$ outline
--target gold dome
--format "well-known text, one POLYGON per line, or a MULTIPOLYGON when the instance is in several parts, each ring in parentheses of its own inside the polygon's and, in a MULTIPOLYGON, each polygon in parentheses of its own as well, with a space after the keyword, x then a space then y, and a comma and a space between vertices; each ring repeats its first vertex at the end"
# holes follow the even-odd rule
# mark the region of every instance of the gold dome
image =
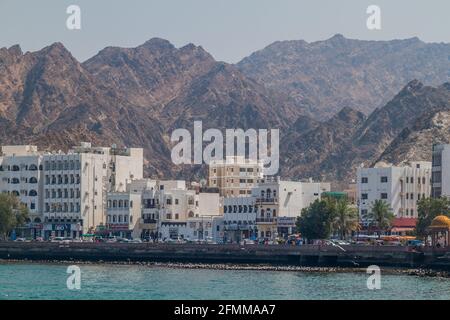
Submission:
POLYGON ((440 216, 437 216, 433 219, 431 224, 430 227, 433 228, 449 228, 450 230, 450 219, 446 216, 442 215, 438 215, 440 216))

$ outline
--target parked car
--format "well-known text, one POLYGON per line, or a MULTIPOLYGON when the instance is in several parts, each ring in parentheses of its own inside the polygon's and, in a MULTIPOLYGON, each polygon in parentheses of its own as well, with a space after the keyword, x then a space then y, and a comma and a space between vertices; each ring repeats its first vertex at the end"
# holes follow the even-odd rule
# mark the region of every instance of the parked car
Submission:
POLYGON ((57 242, 58 243, 64 240, 64 237, 54 237, 49 241, 53 242, 57 242))
POLYGON ((132 243, 142 243, 144 242, 140 239, 133 239, 128 242, 132 243))
POLYGON ((27 241, 26 238, 23 238, 19 237, 21 238, 16 238, 15 241, 18 242, 26 242, 27 241))

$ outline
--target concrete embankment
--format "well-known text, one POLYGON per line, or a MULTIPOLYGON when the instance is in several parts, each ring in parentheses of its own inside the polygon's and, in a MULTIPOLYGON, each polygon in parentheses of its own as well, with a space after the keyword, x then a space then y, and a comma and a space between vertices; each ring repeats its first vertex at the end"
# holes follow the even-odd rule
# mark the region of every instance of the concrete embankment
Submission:
POLYGON ((450 257, 446 249, 439 249, 424 248, 419 251, 410 247, 394 246, 346 246, 342 247, 307 245, 298 247, 278 245, 249 245, 243 246, 235 245, 187 244, 160 244, 94 243, 70 243, 66 244, 54 243, 34 243, 0 242, 0 259, 12 259, 76 261, 89 261, 93 262, 104 261, 169 262, 194 263, 236 263, 278 265, 309 266, 365 267, 369 265, 409 268, 436 268, 450 270, 450 257))

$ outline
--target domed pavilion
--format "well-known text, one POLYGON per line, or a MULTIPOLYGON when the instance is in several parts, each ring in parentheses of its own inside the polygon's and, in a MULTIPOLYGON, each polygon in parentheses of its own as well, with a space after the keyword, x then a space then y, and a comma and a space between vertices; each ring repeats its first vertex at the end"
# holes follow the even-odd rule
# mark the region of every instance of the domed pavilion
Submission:
POLYGON ((444 215, 440 215, 435 217, 432 221, 431 225, 426 229, 431 236, 432 240, 432 247, 445 247, 449 246, 450 240, 450 218, 444 215))

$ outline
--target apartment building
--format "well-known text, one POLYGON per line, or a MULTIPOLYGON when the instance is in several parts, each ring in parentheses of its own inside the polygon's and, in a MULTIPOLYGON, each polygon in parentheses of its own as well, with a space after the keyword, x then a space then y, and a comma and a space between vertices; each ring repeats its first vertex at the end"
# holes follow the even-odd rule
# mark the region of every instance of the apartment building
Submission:
POLYGON ((108 194, 107 208, 106 223, 106 229, 109 236, 114 236, 124 238, 140 238, 141 236, 140 224, 141 214, 141 200, 142 194, 133 192, 112 192, 108 194))
POLYGON ((309 205, 317 199, 320 199, 323 192, 330 191, 330 183, 317 182, 287 181, 282 180, 278 177, 264 177, 260 182, 251 189, 251 195, 247 197, 229 197, 223 199, 224 225, 223 225, 226 241, 238 242, 243 239, 273 239, 279 236, 286 236, 294 231, 296 218, 301 214, 301 210, 309 205))
POLYGON ((431 162, 412 162, 407 166, 392 166, 382 163, 373 168, 358 168, 357 172, 358 204, 359 212, 363 225, 368 225, 370 221, 368 217, 372 205, 375 200, 382 200, 389 204, 390 208, 396 217, 401 218, 417 218, 417 201, 423 198, 429 197, 431 193, 431 162))
POLYGON ((244 239, 256 239, 258 235, 256 223, 257 212, 256 203, 256 197, 250 196, 243 196, 239 197, 227 197, 223 199, 223 236, 225 242, 239 242, 244 239))
POLYGON ((17 195, 21 203, 25 205, 29 211, 29 221, 27 221, 27 232, 23 236, 36 238, 42 236, 43 223, 42 210, 42 202, 43 186, 41 182, 43 175, 42 161, 43 157, 39 154, 36 146, 23 145, 25 146, 2 146, 0 161, 0 192, 17 195))
POLYGON ((432 153, 432 191, 431 193, 432 197, 437 198, 443 196, 450 197, 450 143, 445 145, 434 145, 432 153))
MULTIPOLYGON (((167 237, 168 229, 177 229, 177 234, 186 234, 184 230, 187 222, 197 219, 211 218, 221 216, 221 201, 219 195, 215 189, 210 190, 199 188, 190 189, 184 180, 160 180, 143 179, 132 181, 127 187, 128 192, 139 192, 142 194, 141 209, 141 217, 139 226, 143 238, 156 238, 167 237)), ((174 236, 174 231, 170 233, 174 236)))
POLYGON ((252 195, 256 200, 257 213, 256 222, 260 238, 265 238, 272 239, 278 236, 287 236, 295 227, 295 220, 301 213, 302 209, 308 206, 317 199, 321 199, 321 193, 330 191, 331 185, 326 182, 315 182, 310 179, 309 181, 286 181, 282 180, 278 177, 266 177, 259 184, 252 189, 252 195), (278 222, 278 217, 282 217, 278 222))
POLYGON ((261 161, 252 160, 239 156, 234 156, 232 157, 228 157, 224 160, 216 161, 212 161, 209 166, 209 176, 208 185, 213 188, 218 188, 220 196, 224 197, 241 196, 251 196, 251 190, 263 177, 263 165, 261 161))
POLYGON ((20 200, 29 208, 31 217, 30 225, 33 237, 42 236, 47 238, 52 236, 79 237, 83 234, 95 231, 96 226, 106 225, 107 193, 113 191, 120 191, 133 179, 142 178, 143 170, 142 148, 92 147, 90 143, 82 143, 66 153, 62 152, 53 153, 41 152, 34 146, 3 146, 2 151, 0 177, 2 192, 10 192, 19 196, 20 200))

